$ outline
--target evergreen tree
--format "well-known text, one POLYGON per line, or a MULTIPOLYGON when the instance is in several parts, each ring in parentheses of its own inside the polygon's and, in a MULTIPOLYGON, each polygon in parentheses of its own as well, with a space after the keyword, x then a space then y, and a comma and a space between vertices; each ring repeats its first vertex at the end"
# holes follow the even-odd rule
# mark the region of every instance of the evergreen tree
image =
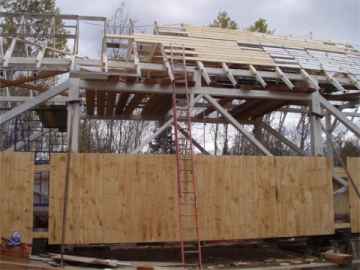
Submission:
POLYGON ((210 25, 210 27, 224 28, 229 29, 237 29, 238 27, 237 23, 229 17, 226 11, 220 11, 218 14, 216 19, 210 25))
POLYGON ((269 34, 273 34, 275 32, 274 30, 270 30, 266 20, 262 18, 259 18, 258 20, 254 22, 254 24, 250 26, 247 30, 253 32, 257 32, 269 34))
MULTIPOLYGON (((18 27, 21 22, 21 13, 32 14, 38 14, 59 15, 60 11, 56 6, 56 0, 9 0, 3 3, 2 8, 3 12, 18 13, 18 16, 10 16, 5 19, 5 24, 3 28, 4 33, 12 34, 16 33, 18 27)), ((33 33, 32 41, 38 43, 48 38, 49 27, 53 27, 56 31, 57 37, 48 39, 49 41, 48 46, 61 50, 65 49, 66 45, 66 40, 65 36, 66 32, 59 17, 55 17, 55 26, 52 26, 52 16, 47 17, 27 17, 26 21, 23 27, 22 31, 28 33, 33 33)), ((31 56, 35 51, 25 51, 25 46, 19 47, 22 44, 18 44, 16 51, 22 50, 31 56)))

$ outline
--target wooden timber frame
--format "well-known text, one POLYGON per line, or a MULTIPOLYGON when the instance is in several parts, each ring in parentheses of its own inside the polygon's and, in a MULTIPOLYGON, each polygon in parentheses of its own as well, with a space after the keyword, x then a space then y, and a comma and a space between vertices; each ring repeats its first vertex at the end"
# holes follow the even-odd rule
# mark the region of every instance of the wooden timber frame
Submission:
MULTIPOLYGON (((360 78, 358 64, 360 53, 348 45, 329 42, 296 39, 235 31, 187 26, 169 27, 154 26, 154 34, 137 34, 131 28, 128 35, 117 35, 106 33, 106 18, 93 16, 20 14, 0 13, 0 18, 14 18, 18 27, 14 33, 0 33, 0 71, 4 74, 14 72, 20 75, 9 78, 3 75, 0 79, 0 104, 7 109, 0 116, 0 127, 24 113, 35 110, 39 105, 48 106, 55 104, 67 107, 67 127, 72 120, 70 151, 79 153, 79 129, 81 119, 128 120, 157 121, 163 123, 153 134, 144 139, 142 143, 133 153, 141 153, 150 142, 174 123, 168 117, 171 109, 172 79, 176 82, 176 95, 183 95, 185 91, 183 78, 176 76, 184 69, 176 64, 181 58, 185 47, 188 78, 188 84, 193 96, 192 123, 229 123, 257 148, 260 155, 273 156, 265 144, 245 127, 257 125, 287 146, 297 155, 324 156, 324 136, 330 141, 335 128, 341 124, 360 139, 360 127, 353 122, 360 115, 358 111, 360 96, 360 78), (311 152, 301 148, 266 123, 261 122, 262 116, 277 111, 309 118, 311 139, 311 152), (64 37, 73 41, 73 47, 70 51, 60 51, 51 46, 51 40, 61 35, 49 26, 49 35, 45 41, 37 42, 32 40, 33 33, 25 31, 24 24, 34 18, 45 18, 50 24, 54 18, 73 22, 69 27, 76 31, 64 37), (82 21, 104 23, 104 34, 98 42, 102 47, 100 59, 92 59, 79 54, 80 31, 79 26, 82 21), (13 55, 16 45, 21 43, 35 49, 32 55, 13 55), (44 88, 35 83, 42 78, 61 78, 62 83, 44 88), (28 91, 28 95, 10 95, 10 87, 16 87, 28 91), (300 54, 308 54, 315 64, 311 67, 303 64, 300 54), (336 58, 341 68, 328 67, 330 57, 336 58), (115 57, 108 52, 115 49, 125 51, 120 57, 115 57), (324 53, 321 59, 315 57, 316 53, 324 53), (350 63, 342 63, 343 59, 353 59, 350 63), (169 66, 172 59, 175 63, 174 67, 169 66)), ((345 193, 349 185, 345 177, 339 177, 334 172, 333 179, 338 192, 345 193)), ((202 153, 209 153, 205 148, 202 153)))

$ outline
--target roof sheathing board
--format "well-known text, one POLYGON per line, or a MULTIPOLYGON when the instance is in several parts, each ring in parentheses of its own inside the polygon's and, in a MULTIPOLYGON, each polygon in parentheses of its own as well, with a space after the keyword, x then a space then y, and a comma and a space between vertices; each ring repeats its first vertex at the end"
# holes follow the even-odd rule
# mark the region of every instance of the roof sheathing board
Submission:
POLYGON ((200 27, 196 26, 184 25, 184 30, 190 38, 191 37, 224 40, 230 40, 235 41, 242 44, 255 44, 267 46, 274 46, 291 48, 300 49, 309 49, 336 52, 340 53, 344 53, 350 49, 346 49, 346 44, 335 43, 331 44, 328 42, 314 40, 298 39, 289 37, 249 32, 227 29, 216 28, 208 27, 200 27))
MULTIPOLYGON (((190 62, 202 61, 204 64, 209 63, 215 63, 220 66, 222 63, 231 64, 251 65, 259 67, 274 67, 304 69, 318 71, 322 71, 355 74, 360 74, 360 54, 347 45, 313 40, 302 40, 293 38, 257 33, 207 27, 198 27, 186 25, 181 28, 171 27, 160 27, 158 35, 143 34, 139 33, 128 37, 140 44, 147 45, 162 44, 168 58, 182 59, 183 53, 185 51, 186 60, 190 62)), ((140 55, 144 56, 142 60, 147 61, 150 59, 145 57, 146 51, 140 51, 140 55)), ((161 59, 162 55, 156 54, 155 58, 161 59)))
POLYGON ((168 56, 172 55, 170 47, 172 47, 174 52, 181 56, 183 46, 186 50, 187 60, 210 62, 220 62, 239 64, 247 64, 267 66, 275 66, 275 64, 271 57, 263 50, 250 50, 241 48, 236 41, 213 40, 211 43, 207 39, 199 38, 183 37, 167 35, 160 35, 138 34, 138 33, 131 36, 137 43, 161 43, 164 47, 168 47, 166 51, 168 56))

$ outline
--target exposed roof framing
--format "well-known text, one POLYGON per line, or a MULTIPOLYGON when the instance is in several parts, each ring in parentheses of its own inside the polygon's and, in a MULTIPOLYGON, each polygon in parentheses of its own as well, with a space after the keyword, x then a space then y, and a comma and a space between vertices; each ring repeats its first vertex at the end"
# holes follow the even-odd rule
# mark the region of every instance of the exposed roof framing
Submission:
POLYGON ((293 89, 295 86, 294 85, 285 74, 281 69, 281 68, 277 66, 276 68, 275 66, 275 69, 281 80, 287 85, 290 90, 294 90, 293 89))
POLYGON ((196 62, 198 67, 201 72, 201 74, 205 81, 207 85, 210 85, 211 84, 211 80, 209 74, 208 74, 204 65, 201 61, 198 61, 196 62))
POLYGON ((238 86, 237 85, 237 82, 234 76, 229 68, 226 63, 222 63, 222 67, 227 77, 234 87, 238 86))
POLYGON ((324 72, 330 83, 339 91, 345 92, 346 91, 344 87, 342 86, 340 82, 333 77, 333 75, 326 71, 324 72))
POLYGON ((355 87, 360 90, 360 83, 359 79, 354 76, 355 75, 349 74, 348 75, 348 76, 352 82, 355 87))
POLYGON ((310 87, 313 88, 318 91, 319 89, 320 91, 320 87, 318 81, 309 75, 309 73, 304 69, 300 69, 301 73, 305 78, 309 84, 310 87))
POLYGON ((255 77, 258 82, 260 83, 263 88, 266 88, 267 85, 265 81, 260 74, 255 68, 253 65, 249 65, 250 71, 255 77))
MULTIPOLYGON (((239 123, 246 123, 273 111, 281 110, 283 106, 297 105, 308 106, 312 104, 314 94, 318 93, 331 104, 358 103, 360 99, 360 53, 346 44, 307 40, 271 35, 205 27, 195 27, 186 25, 181 27, 156 27, 155 34, 134 33, 132 28, 128 35, 114 35, 105 33, 104 38, 98 42, 103 44, 101 59, 89 59, 79 56, 76 48, 79 41, 79 20, 88 19, 103 22, 102 18, 81 17, 64 15, 59 17, 63 20, 72 20, 74 32, 68 33, 70 39, 74 39, 74 47, 69 53, 51 47, 51 42, 36 42, 28 38, 34 33, 14 33, 4 37, 6 49, 1 46, 0 67, 4 71, 12 70, 32 72, 31 76, 14 79, 4 78, 0 80, 0 88, 9 87, 20 87, 46 93, 51 92, 30 82, 51 77, 68 71, 70 80, 79 81, 79 96, 85 104, 87 116, 94 119, 165 120, 172 105, 171 94, 184 95, 186 91, 184 84, 184 72, 186 71, 188 87, 194 96, 205 96, 208 101, 196 108, 194 121, 210 123, 222 123, 230 120, 238 129, 239 123), (11 53, 18 44, 32 47, 37 54, 30 56, 25 55, 21 57, 11 53), (124 49, 124 56, 108 57, 110 50, 124 49), (213 117, 212 113, 217 110, 221 113, 222 117, 213 117)), ((16 100, 14 103, 30 104, 31 98, 4 97, 1 102, 16 100)), ((263 153, 271 154, 249 134, 245 134, 263 153)), ((41 99, 41 94, 34 97, 37 102, 34 106, 47 100, 41 99)), ((50 24, 47 35, 57 37, 50 24)), ((17 14, 16 22, 21 28, 20 17, 30 15, 17 14)), ((49 14, 46 18, 54 24, 54 16, 49 14)), ((17 109, 25 108, 21 104, 17 109)), ((313 117, 315 122, 319 120, 313 117)))

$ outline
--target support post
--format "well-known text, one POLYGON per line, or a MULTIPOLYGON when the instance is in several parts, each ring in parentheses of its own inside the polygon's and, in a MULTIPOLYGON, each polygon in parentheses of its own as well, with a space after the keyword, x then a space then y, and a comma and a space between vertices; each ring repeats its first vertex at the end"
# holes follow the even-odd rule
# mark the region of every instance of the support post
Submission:
POLYGON ((79 142, 80 120, 81 109, 80 88, 80 79, 76 78, 70 78, 69 95, 69 100, 67 104, 67 127, 68 131, 67 135, 69 144, 71 142, 68 146, 71 152, 79 152, 79 142), (70 125, 72 127, 70 130, 70 125))
POLYGON ((326 149, 327 156, 328 156, 332 159, 334 154, 332 148, 331 144, 332 142, 332 135, 331 137, 332 130, 332 126, 331 117, 330 113, 327 112, 325 116, 325 122, 326 140, 326 149))
POLYGON ((310 113, 311 138, 311 143, 312 155, 322 155, 323 153, 322 147, 321 132, 321 116, 322 118, 321 112, 320 99, 319 101, 320 95, 317 91, 312 94, 311 100, 310 113))

